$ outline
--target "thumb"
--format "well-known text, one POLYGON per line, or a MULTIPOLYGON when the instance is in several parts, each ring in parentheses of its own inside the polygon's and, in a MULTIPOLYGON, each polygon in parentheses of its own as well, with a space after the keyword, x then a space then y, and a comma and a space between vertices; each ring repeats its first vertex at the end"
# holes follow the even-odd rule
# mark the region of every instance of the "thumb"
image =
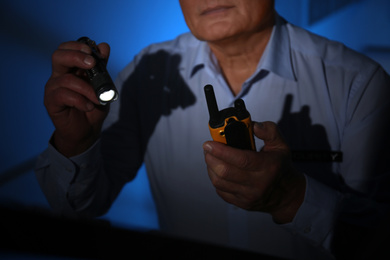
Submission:
POLYGON ((263 140, 264 144, 263 151, 278 150, 289 150, 288 146, 284 140, 279 130, 277 125, 273 122, 268 121, 264 122, 254 122, 254 133, 256 137, 263 140))

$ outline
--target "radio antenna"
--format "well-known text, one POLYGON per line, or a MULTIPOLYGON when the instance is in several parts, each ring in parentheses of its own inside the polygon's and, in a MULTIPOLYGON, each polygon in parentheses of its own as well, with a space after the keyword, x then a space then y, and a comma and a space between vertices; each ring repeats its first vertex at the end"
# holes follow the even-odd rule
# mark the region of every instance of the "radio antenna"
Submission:
POLYGON ((210 117, 210 123, 212 124, 211 122, 219 122, 220 120, 220 113, 216 100, 215 94, 212 85, 209 84, 204 87, 204 90, 206 98, 208 108, 210 117))

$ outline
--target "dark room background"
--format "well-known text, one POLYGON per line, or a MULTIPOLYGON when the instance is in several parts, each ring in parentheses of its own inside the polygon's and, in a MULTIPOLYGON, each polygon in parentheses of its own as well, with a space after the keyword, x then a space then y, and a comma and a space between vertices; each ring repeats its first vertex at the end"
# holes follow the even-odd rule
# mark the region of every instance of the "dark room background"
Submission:
MULTIPOLYGON (((0 205, 33 209, 46 209, 48 205, 35 179, 33 168, 36 157, 44 150, 51 135, 53 127, 43 107, 43 96, 44 86, 51 73, 50 63, 51 55, 61 42, 76 39, 82 36, 88 36, 98 42, 107 41, 111 46, 111 54, 108 69, 113 78, 133 57, 143 47, 151 43, 171 39, 180 33, 188 31, 181 13, 178 0, 144 0, 140 1, 110 0, 70 0, 64 1, 42 0, 1 0, 0 5, 0 46, 2 54, 0 73, 0 123, 0 205)), ((358 51, 366 54, 379 62, 390 72, 390 0, 276 0, 277 11, 289 21, 321 35, 337 40, 358 51)), ((116 225, 133 228, 152 229, 159 228, 144 169, 141 169, 137 179, 126 186, 111 209, 103 218, 116 225)))

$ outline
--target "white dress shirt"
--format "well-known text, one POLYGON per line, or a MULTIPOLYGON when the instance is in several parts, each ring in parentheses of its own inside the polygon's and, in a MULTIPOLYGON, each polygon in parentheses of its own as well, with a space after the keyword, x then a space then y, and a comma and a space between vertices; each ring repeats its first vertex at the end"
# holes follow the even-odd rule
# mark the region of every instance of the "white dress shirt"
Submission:
MULTIPOLYGON (((236 247, 275 256, 299 259, 326 259, 330 257, 331 244, 335 223, 341 218, 359 223, 366 221, 341 214, 359 208, 347 206, 351 194, 362 194, 369 203, 389 201, 390 195, 384 184, 389 182, 389 119, 390 105, 389 100, 390 88, 389 77, 378 64, 336 42, 330 41, 287 23, 279 16, 270 40, 254 74, 243 84, 241 92, 236 96, 232 94, 208 45, 196 39, 189 33, 181 35, 174 40, 148 46, 121 72, 116 82, 120 95, 119 100, 113 103, 101 139, 85 153, 69 159, 65 158, 50 145, 41 156, 37 166, 37 177, 52 207, 61 212, 76 212, 93 216, 103 214, 109 207, 125 183, 133 179, 141 164, 145 164, 162 231, 176 236, 236 247), (203 142, 211 139, 208 127, 208 113, 203 88, 207 84, 213 84, 219 108, 231 107, 237 98, 242 98, 254 121, 275 121, 292 150, 296 168, 305 173, 307 184, 305 199, 292 223, 281 225, 275 224, 269 214, 242 210, 226 203, 216 193, 207 174, 202 147, 203 142)), ((263 146, 262 140, 255 140, 258 150, 263 146)))

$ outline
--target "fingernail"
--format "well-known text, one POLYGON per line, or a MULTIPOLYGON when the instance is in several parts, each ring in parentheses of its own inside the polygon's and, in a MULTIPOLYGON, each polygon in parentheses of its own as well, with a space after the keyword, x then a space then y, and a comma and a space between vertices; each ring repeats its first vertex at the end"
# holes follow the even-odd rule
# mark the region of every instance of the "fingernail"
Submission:
POLYGON ((205 143, 203 146, 203 150, 206 152, 211 152, 212 150, 211 144, 210 146, 208 143, 205 143))
POLYGON ((84 62, 85 64, 90 66, 91 65, 94 63, 94 58, 91 56, 86 56, 86 59, 85 57, 84 62))

